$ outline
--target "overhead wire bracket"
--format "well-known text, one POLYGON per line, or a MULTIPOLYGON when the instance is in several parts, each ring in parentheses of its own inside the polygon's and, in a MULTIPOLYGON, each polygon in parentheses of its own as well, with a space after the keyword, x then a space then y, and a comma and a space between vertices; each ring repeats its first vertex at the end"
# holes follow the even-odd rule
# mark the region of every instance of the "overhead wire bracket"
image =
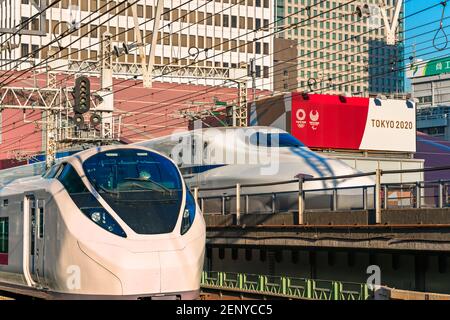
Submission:
POLYGON ((148 65, 147 64, 145 52, 145 45, 140 31, 138 18, 137 11, 137 6, 136 2, 131 6, 135 28, 135 37, 137 41, 139 48, 139 52, 141 60, 143 80, 143 86, 146 88, 152 88, 152 75, 154 63, 155 55, 158 33, 164 1, 162 0, 158 0, 158 2, 155 11, 153 30, 151 38, 151 45, 150 49, 148 65))
POLYGON ((403 5, 403 0, 398 0, 396 4, 395 9, 394 16, 391 23, 389 21, 387 14, 387 6, 385 2, 385 0, 381 0, 379 1, 380 5, 379 6, 385 27, 386 41, 387 45, 395 45, 397 41, 396 30, 398 26, 399 22, 399 18, 401 9, 403 5))

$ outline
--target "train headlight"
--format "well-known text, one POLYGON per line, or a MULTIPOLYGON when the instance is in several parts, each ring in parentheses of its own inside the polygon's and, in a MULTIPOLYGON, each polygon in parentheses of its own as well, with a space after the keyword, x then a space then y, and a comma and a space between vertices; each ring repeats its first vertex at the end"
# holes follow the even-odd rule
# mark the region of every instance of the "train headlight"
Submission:
POLYGON ((81 211, 92 221, 107 231, 119 236, 126 238, 127 236, 125 232, 110 214, 103 208, 81 208, 81 211))
POLYGON ((181 229, 181 233, 182 235, 186 233, 189 230, 193 223, 195 217, 196 205, 195 200, 188 188, 186 186, 186 201, 185 208, 183 212, 181 229))
POLYGON ((101 215, 100 213, 96 211, 97 212, 93 212, 91 215, 91 218, 94 222, 98 224, 98 222, 99 224, 101 219, 101 215))

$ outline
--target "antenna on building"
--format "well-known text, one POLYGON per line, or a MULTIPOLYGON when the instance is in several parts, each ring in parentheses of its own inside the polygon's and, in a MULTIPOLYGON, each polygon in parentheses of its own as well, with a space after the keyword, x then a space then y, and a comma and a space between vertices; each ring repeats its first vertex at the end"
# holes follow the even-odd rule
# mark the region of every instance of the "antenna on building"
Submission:
POLYGON ((411 64, 414 64, 416 61, 416 43, 415 41, 412 45, 412 54, 410 58, 411 64))

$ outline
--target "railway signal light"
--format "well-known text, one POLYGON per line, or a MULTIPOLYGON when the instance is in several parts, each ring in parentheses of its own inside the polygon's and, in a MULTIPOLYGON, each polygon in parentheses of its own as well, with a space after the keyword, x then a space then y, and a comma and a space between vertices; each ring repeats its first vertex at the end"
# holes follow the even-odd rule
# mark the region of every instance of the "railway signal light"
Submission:
POLYGON ((102 120, 101 116, 98 114, 92 114, 90 118, 90 122, 93 127, 94 125, 94 127, 100 124, 102 120))
POLYGON ((88 78, 83 76, 82 76, 78 78, 77 77, 75 84, 74 93, 75 97, 74 112, 79 114, 83 114, 89 111, 90 109, 90 82, 88 78))
POLYGON ((81 129, 84 128, 84 118, 82 114, 75 114, 73 118, 73 120, 76 126, 81 129))

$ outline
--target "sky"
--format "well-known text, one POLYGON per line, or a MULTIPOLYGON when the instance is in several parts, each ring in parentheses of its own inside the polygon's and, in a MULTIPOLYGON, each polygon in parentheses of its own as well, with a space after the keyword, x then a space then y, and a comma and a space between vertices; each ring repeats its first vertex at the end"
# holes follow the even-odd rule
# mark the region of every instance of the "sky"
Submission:
MULTIPOLYGON (((433 40, 440 26, 440 20, 442 16, 443 8, 440 4, 442 0, 405 0, 405 15, 406 19, 404 29, 405 31, 404 36, 405 40, 404 45, 404 59, 405 64, 409 64, 409 59, 413 54, 415 45, 416 58, 426 60, 444 57, 450 55, 450 43, 445 47, 446 41, 441 29, 437 35, 436 43, 438 48, 445 48, 439 52, 433 45, 433 40), (425 9, 434 5, 438 5, 435 7, 409 17, 408 16, 425 9)), ((450 0, 445 8, 443 24, 444 29, 450 41, 450 0)), ((409 91, 410 87, 410 83, 407 78, 406 85, 406 90, 409 91)))
MULTIPOLYGON (((406 19, 405 24, 405 56, 408 58, 412 53, 412 48, 413 44, 416 44, 416 57, 426 60, 436 57, 441 57, 446 55, 450 55, 450 43, 445 50, 439 51, 433 47, 433 39, 441 22, 437 21, 441 19, 443 5, 438 5, 437 7, 430 9, 406 19)), ((414 13, 440 3, 442 0, 405 0, 405 16, 407 17, 413 13, 414 13)), ((445 15, 448 19, 443 21, 444 31, 445 29, 450 41, 450 0, 445 9, 445 15)), ((440 30, 437 41, 438 47, 445 47, 445 38, 440 30)))

